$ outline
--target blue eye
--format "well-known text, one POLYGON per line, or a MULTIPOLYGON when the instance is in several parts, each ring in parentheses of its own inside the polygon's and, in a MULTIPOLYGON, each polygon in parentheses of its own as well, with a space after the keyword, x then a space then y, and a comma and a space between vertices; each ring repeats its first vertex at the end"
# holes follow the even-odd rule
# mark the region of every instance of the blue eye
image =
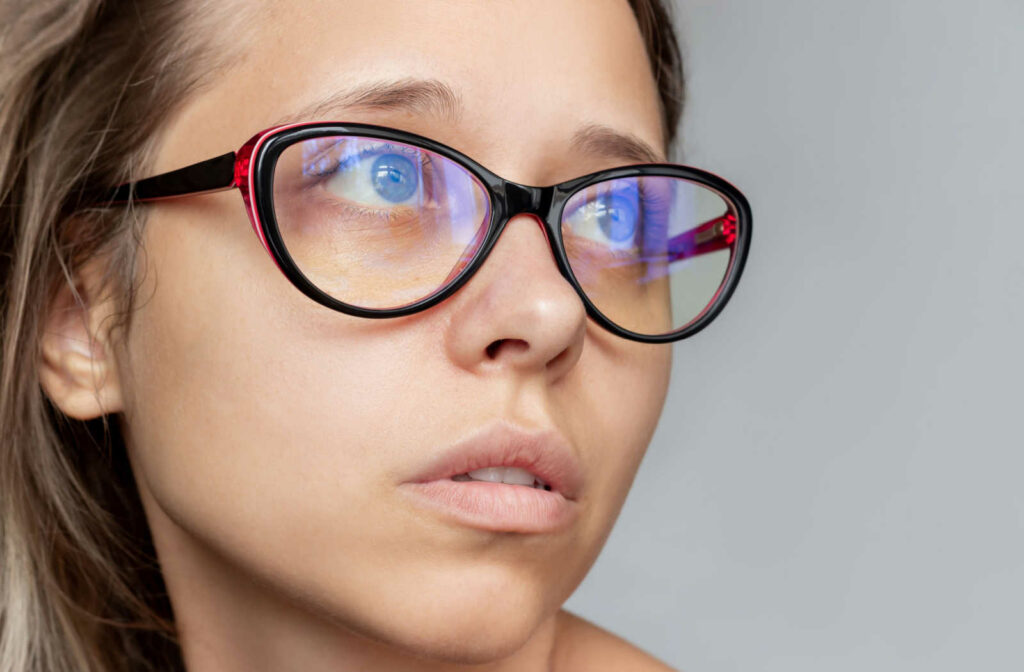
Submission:
POLYGON ((412 161, 397 154, 389 153, 378 156, 374 161, 371 170, 371 179, 374 190, 383 198, 394 203, 403 202, 412 196, 418 188, 418 171, 412 161))
POLYGON ((636 207, 628 199, 616 196, 603 196, 594 203, 594 216, 598 225, 605 236, 614 243, 620 243, 632 240, 636 233, 638 224, 638 213, 636 207))

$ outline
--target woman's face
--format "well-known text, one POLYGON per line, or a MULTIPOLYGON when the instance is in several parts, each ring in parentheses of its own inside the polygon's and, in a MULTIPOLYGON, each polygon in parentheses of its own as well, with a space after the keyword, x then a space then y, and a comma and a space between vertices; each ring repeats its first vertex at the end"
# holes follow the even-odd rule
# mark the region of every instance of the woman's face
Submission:
MULTIPOLYGON (((478 663, 503 657, 523 647, 580 583, 611 529, 661 412, 670 368, 671 347, 629 342, 602 330, 587 318, 582 302, 559 273, 539 220, 524 215, 513 218, 479 272, 452 297, 427 311, 401 318, 372 321, 332 311, 306 298, 279 272, 254 235, 236 190, 152 205, 140 257, 140 305, 118 359, 130 455, 178 619, 194 642, 208 636, 189 627, 244 628, 259 643, 261 628, 280 633, 280 618, 339 627, 428 658, 478 663), (455 442, 497 425, 560 437, 580 465, 581 482, 567 523, 544 531, 490 529, 455 519, 408 496, 408 483, 455 442)), ((175 114, 160 141, 153 172, 162 172, 237 149, 251 134, 286 119, 363 121, 408 130, 449 144, 511 181, 542 186, 611 166, 637 162, 611 144, 580 146, 571 142, 578 131, 595 123, 644 142, 662 154, 658 97, 637 24, 626 0, 406 1, 401 0, 271 2, 226 19, 222 29, 238 57, 175 114), (456 96, 442 106, 428 97, 404 96, 363 106, 336 106, 338 94, 374 84, 441 82, 456 96)))

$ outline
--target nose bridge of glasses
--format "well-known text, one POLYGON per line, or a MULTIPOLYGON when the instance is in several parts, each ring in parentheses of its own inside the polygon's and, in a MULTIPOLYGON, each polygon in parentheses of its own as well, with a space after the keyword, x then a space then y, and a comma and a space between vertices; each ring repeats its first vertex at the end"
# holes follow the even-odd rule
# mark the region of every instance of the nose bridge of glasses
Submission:
POLYGON ((506 209, 506 216, 510 218, 520 214, 529 214, 536 215, 541 221, 545 220, 552 201, 553 193, 553 187, 539 187, 523 185, 512 182, 506 182, 504 186, 504 194, 506 209))
MULTIPOLYGON (((501 232, 510 221, 518 216, 525 215, 532 217, 541 229, 548 246, 552 245, 551 233, 548 229, 547 217, 553 200, 554 188, 530 186, 506 181, 503 186, 503 216, 498 228, 501 232)), ((552 248, 552 253, 557 255, 556 251, 552 248)))

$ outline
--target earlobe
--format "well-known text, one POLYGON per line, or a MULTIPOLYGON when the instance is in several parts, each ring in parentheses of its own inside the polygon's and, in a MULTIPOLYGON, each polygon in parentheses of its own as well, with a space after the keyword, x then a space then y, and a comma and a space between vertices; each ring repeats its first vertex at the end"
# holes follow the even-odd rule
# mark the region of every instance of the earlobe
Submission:
POLYGON ((101 288, 98 284, 99 276, 94 267, 84 269, 76 276, 77 299, 68 284, 62 285, 47 314, 42 334, 39 365, 39 380, 46 394, 65 415, 76 419, 87 420, 123 410, 120 380, 109 331, 115 306, 112 295, 102 296, 101 288))

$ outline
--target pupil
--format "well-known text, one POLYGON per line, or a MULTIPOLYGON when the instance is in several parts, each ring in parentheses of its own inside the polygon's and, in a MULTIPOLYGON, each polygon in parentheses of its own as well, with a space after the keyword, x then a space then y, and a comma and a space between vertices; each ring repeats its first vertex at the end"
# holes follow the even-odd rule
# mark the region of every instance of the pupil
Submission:
POLYGON ((405 157, 395 154, 384 154, 376 158, 372 166, 372 181, 375 191, 386 200, 393 202, 405 201, 415 193, 418 185, 417 174, 413 163, 405 157))
POLYGON ((636 210, 631 203, 620 198, 610 198, 602 201, 597 214, 599 226, 604 234, 612 241, 617 243, 626 241, 632 238, 635 234, 637 222, 636 210))

